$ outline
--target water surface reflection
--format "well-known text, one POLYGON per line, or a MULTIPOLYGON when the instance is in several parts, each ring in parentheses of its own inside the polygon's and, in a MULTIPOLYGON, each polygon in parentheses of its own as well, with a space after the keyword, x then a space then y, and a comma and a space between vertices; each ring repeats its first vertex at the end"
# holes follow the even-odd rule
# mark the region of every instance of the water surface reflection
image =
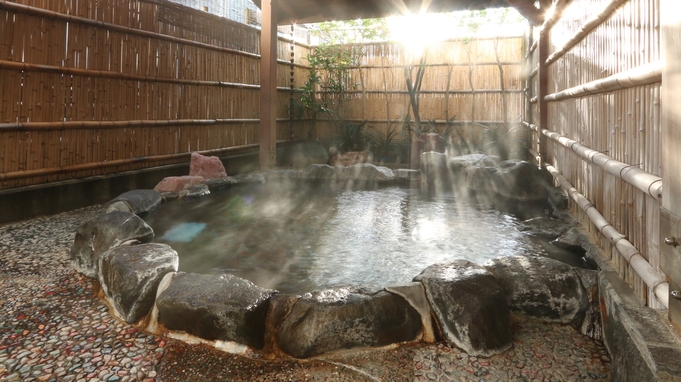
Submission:
POLYGON ((486 208, 469 200, 451 195, 432 198, 424 196, 416 189, 393 187, 367 191, 349 190, 337 191, 324 188, 301 190, 302 185, 291 188, 262 187, 241 187, 195 200, 168 203, 146 218, 156 233, 156 241, 170 244, 180 255, 180 271, 201 273, 231 273, 250 280, 259 285, 289 293, 297 293, 322 288, 352 285, 375 287, 407 283, 429 265, 456 259, 466 259, 480 264, 493 257, 541 251, 516 230, 517 219, 513 215, 486 208), (192 231, 192 235, 183 234, 177 227, 203 227, 199 232, 192 231))

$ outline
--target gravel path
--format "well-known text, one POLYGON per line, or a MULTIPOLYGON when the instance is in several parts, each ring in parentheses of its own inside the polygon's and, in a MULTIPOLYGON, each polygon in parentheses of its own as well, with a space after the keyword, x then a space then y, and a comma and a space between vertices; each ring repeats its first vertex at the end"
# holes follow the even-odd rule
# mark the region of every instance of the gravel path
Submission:
POLYGON ((415 344, 376 350, 363 350, 334 354, 303 361, 291 360, 272 362, 234 356, 203 346, 193 346, 147 334, 113 318, 104 304, 97 299, 92 281, 74 272, 68 263, 68 253, 77 225, 104 210, 101 205, 7 225, 0 227, 0 381, 305 381, 565 381, 608 380, 609 357, 603 345, 579 334, 572 327, 549 324, 523 319, 516 323, 514 349, 488 359, 472 357, 446 344, 415 344))

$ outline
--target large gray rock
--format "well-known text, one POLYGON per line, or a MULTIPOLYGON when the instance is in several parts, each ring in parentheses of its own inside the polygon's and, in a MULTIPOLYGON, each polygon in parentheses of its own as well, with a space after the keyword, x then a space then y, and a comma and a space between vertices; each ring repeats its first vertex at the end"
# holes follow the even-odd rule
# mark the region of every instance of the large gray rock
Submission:
POLYGON ((489 192, 494 191, 494 182, 497 175, 497 168, 493 167, 484 167, 472 166, 465 169, 466 183, 467 188, 474 191, 489 192))
POLYGON ((101 255, 99 259, 99 280, 105 295, 111 302, 117 313, 128 323, 136 323, 150 312, 154 304, 157 287, 161 280, 167 273, 177 271, 179 260, 177 253, 167 244, 151 243, 132 246, 115 247, 101 255))
POLYGON ((427 268, 413 280, 424 283, 428 299, 446 339, 471 355, 480 356, 490 356, 504 351, 512 346, 512 338, 510 314, 506 295, 493 275, 482 267, 465 260, 460 260, 449 263, 433 265, 427 268))
POLYGON ((546 217, 537 217, 519 223, 518 228, 520 231, 530 235, 550 239, 554 239, 562 235, 569 230, 569 229, 578 225, 577 221, 562 219, 553 219, 546 217))
POLYGON ((492 259, 484 263, 484 267, 496 277, 508 297, 511 309, 519 313, 538 318, 545 321, 563 323, 578 323, 583 317, 585 312, 589 307, 588 295, 578 275, 570 266, 559 261, 548 258, 536 256, 511 256, 492 259))
POLYGON ((70 257, 76 270, 87 277, 98 278, 98 257, 109 249, 120 246, 131 241, 148 242, 152 240, 154 236, 153 230, 140 218, 133 213, 120 211, 114 211, 94 217, 80 225, 76 233, 74 242, 70 251, 70 257))
POLYGON ((586 248, 588 244, 587 231, 582 228, 578 227, 572 227, 560 236, 551 242, 553 245, 571 250, 578 250, 586 248))
POLYGON ((158 296, 156 303, 159 313, 159 322, 171 330, 180 330, 207 340, 232 341, 258 349, 263 348, 265 320, 268 309, 270 296, 277 292, 259 287, 249 281, 230 274, 214 275, 204 275, 179 272, 173 279, 169 287, 158 296))
POLYGON ((300 172, 300 178, 307 180, 325 180, 336 179, 337 177, 336 169, 331 166, 323 164, 312 164, 300 172))
POLYGON ((380 346, 406 341, 414 340, 421 331, 421 320, 419 314, 402 298, 384 291, 368 294, 363 293, 356 289, 340 288, 309 293, 299 298, 291 308, 290 312, 278 328, 276 338, 279 348, 293 357, 304 358, 330 351, 355 347, 380 346))
POLYGON ((433 322, 433 315, 431 307, 426 295, 423 283, 413 282, 411 284, 405 285, 389 286, 384 289, 388 292, 395 294, 403 298, 420 314, 422 323, 423 331, 420 340, 426 342, 435 342, 436 339, 433 322))
POLYGON ((524 161, 508 160, 500 163, 494 178, 494 192, 507 198, 523 202, 533 201, 546 200, 547 196, 547 186, 538 167, 531 163, 524 161))
POLYGON ((558 211, 567 209, 569 205, 569 197, 565 193, 560 187, 547 187, 547 199, 552 209, 558 211))
POLYGON ((500 160, 498 156, 491 156, 484 154, 470 154, 449 158, 447 161, 447 166, 450 172, 454 175, 462 174, 470 167, 494 167, 498 164, 500 160))
POLYGON ((157 190, 149 190, 139 189, 125 192, 109 202, 107 210, 109 212, 117 210, 119 211, 130 212, 138 215, 152 211, 160 205, 162 201, 162 196, 157 190))
POLYGON ((339 176, 339 178, 347 180, 364 181, 377 182, 381 183, 390 182, 395 180, 395 175, 391 169, 381 166, 377 166, 367 163, 359 164, 346 167, 336 168, 336 172, 339 176))

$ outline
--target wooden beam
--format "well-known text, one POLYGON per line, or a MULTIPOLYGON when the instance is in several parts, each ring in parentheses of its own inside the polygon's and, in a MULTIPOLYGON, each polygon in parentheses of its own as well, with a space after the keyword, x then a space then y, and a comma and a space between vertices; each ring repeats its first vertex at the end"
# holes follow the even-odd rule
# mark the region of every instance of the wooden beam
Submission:
POLYGON ((260 47, 261 51, 260 74, 260 125, 259 132, 260 154, 259 156, 261 169, 268 169, 276 166, 276 123, 277 101, 277 19, 275 4, 275 0, 265 0, 261 1, 262 17, 261 42, 260 47))
POLYGON ((534 26, 538 26, 542 24, 544 20, 544 14, 539 9, 535 7, 533 1, 523 0, 505 0, 509 5, 513 7, 534 26))

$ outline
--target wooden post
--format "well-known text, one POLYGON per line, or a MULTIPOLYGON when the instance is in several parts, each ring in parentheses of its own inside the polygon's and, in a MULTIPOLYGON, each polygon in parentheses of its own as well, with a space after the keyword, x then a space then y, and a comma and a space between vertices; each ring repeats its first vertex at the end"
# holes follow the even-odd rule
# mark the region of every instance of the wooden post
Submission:
POLYGON ((259 132, 260 154, 259 156, 261 169, 268 169, 276 166, 276 138, 277 80, 277 19, 276 8, 274 4, 276 0, 262 0, 261 4, 262 14, 261 45, 260 79, 261 83, 260 96, 260 128, 259 132))
POLYGON ((681 156, 677 153, 681 143, 681 111, 678 107, 678 95, 681 90, 681 68, 678 64, 681 60, 681 15, 678 11, 678 0, 662 0, 660 10, 662 27, 661 36, 661 42, 663 64, 661 98, 661 113, 662 123, 661 142, 662 164, 664 169, 663 180, 664 184, 663 191, 660 227, 660 249, 660 268, 668 275, 670 290, 669 307, 669 319, 676 328, 681 331, 681 300, 674 298, 674 292, 681 295, 681 236, 681 156))
POLYGON ((548 124, 548 102, 544 99, 548 92, 548 67, 545 63, 548 56, 550 30, 545 28, 540 31, 537 48, 538 52, 538 66, 539 70, 537 75, 538 87, 537 101, 539 104, 539 146, 540 166, 548 162, 548 140, 546 136, 540 132, 545 129, 550 130, 548 124))

